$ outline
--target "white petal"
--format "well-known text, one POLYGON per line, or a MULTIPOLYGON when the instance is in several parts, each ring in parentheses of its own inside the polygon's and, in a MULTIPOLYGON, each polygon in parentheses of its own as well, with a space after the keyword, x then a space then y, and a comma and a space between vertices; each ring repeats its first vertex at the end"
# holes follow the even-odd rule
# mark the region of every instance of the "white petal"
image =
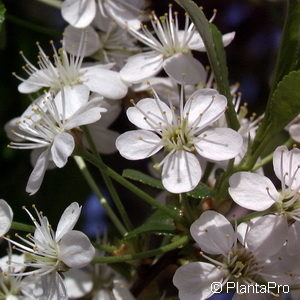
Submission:
POLYGON ((114 279, 113 283, 114 285, 112 292, 114 296, 115 300, 135 300, 129 289, 129 288, 124 280, 118 279, 114 279))
POLYGON ((184 117, 188 117, 188 124, 192 127, 203 128, 209 125, 221 117, 225 111, 227 104, 227 100, 224 96, 219 94, 215 89, 208 89, 206 88, 198 90, 192 94, 185 105, 183 113, 184 113, 184 117))
POLYGON ((290 187, 292 189, 299 189, 300 183, 300 149, 295 148, 289 151, 286 146, 281 146, 276 148, 273 155, 273 165, 275 173, 278 179, 284 182, 286 186, 290 187))
POLYGON ((25 94, 37 92, 39 90, 43 87, 49 87, 49 82, 46 81, 48 80, 43 80, 43 78, 48 78, 49 76, 47 70, 38 70, 29 76, 29 78, 18 85, 18 91, 25 94))
POLYGON ((25 269, 24 265, 25 257, 23 254, 19 255, 9 253, 11 254, 6 256, 5 256, 0 259, 0 267, 2 272, 7 272, 5 273, 11 272, 11 269, 13 269, 13 272, 16 273, 20 272, 25 269), (11 266, 13 263, 13 267, 11 266))
POLYGON ((122 27, 128 27, 137 30, 140 28, 141 24, 140 20, 138 19, 139 11, 134 12, 133 10, 128 9, 128 6, 123 4, 121 1, 106 1, 104 3, 106 11, 111 17, 114 21, 122 27))
POLYGON ((140 128, 150 130, 159 130, 163 127, 167 127, 167 125, 172 123, 173 116, 171 110, 168 105, 161 101, 149 98, 146 98, 141 100, 137 103, 135 107, 131 107, 127 109, 127 116, 131 123, 135 125, 140 128))
POLYGON ((201 215, 191 226, 190 231, 192 236, 204 252, 211 254, 222 254, 226 255, 231 249, 233 245, 236 240, 236 236, 232 226, 228 220, 222 215, 214 211, 204 211, 201 215))
POLYGON ((288 233, 288 237, 287 250, 290 255, 294 255, 299 253, 300 249, 300 223, 298 222, 296 222, 289 226, 288 233))
POLYGON ((194 189, 198 184, 201 178, 202 174, 202 170, 199 162, 196 156, 192 153, 183 150, 179 150, 168 156, 166 160, 163 165, 162 174, 162 182, 164 186, 169 192, 174 193, 182 193, 190 191, 194 189))
POLYGON ((211 290, 211 284, 214 282, 222 282, 223 280, 224 272, 220 270, 212 264, 201 262, 193 262, 184 265, 178 268, 175 273, 173 279, 173 284, 178 288, 179 292, 179 296, 180 300, 203 300, 209 298, 213 293, 211 290))
POLYGON ((79 28, 83 28, 89 25, 93 20, 96 14, 96 4, 95 0, 65 0, 62 4, 61 11, 63 18, 70 24, 75 27, 79 28))
POLYGON ((90 90, 110 99, 120 99, 127 95, 128 88, 125 84, 121 79, 119 73, 114 71, 108 70, 100 66, 98 67, 91 67, 85 68, 84 76, 83 74, 82 78, 85 85, 89 87, 90 90))
POLYGON ((198 60, 193 57, 189 55, 179 53, 179 54, 174 55, 164 61, 163 66, 166 73, 173 79, 180 84, 198 84, 199 82, 204 83, 206 80, 207 74, 206 76, 206 71, 202 64, 198 60))
POLYGON ((232 175, 229 180, 230 187, 229 189, 229 193, 232 198, 236 203, 245 208, 257 211, 262 211, 267 209, 275 203, 274 199, 278 199, 279 195, 274 185, 271 180, 266 177, 259 174, 252 173, 248 172, 239 172, 232 175))
POLYGON ((64 86, 63 88, 63 92, 61 91, 55 96, 54 101, 56 105, 58 112, 60 115, 61 119, 67 119, 69 118, 78 110, 84 105, 88 102, 89 94, 89 90, 86 86, 81 84, 82 85, 68 86, 64 86))
POLYGON ((68 299, 66 289, 63 280, 60 275, 56 272, 53 272, 49 274, 41 277, 41 282, 43 289, 44 293, 42 297, 40 299, 62 300, 66 300, 68 299))
POLYGON ((126 159, 135 160, 143 159, 151 156, 159 151, 162 147, 164 146, 160 144, 161 140, 156 134, 149 131, 143 130, 132 130, 134 131, 129 131, 122 134, 117 138, 116 143, 116 147, 122 156, 126 158, 126 159))
POLYGON ((57 226, 57 228, 55 236, 55 240, 58 242, 62 237, 65 234, 73 229, 80 215, 81 209, 78 204, 77 202, 73 202, 66 208, 61 217, 57 226))
POLYGON ((67 162, 68 158, 72 153, 75 147, 75 142, 73 136, 68 133, 64 132, 60 133, 62 134, 57 135, 54 139, 51 149, 51 153, 53 162, 54 162, 57 167, 62 168, 67 162))
POLYGON ((46 172, 50 157, 50 148, 48 148, 42 152, 37 160, 34 168, 31 174, 30 175, 28 182, 27 181, 26 192, 27 192, 31 195, 35 194, 39 189, 42 183, 44 176, 45 172, 46 172))
POLYGON ((92 274, 89 273, 81 270, 76 269, 72 269, 64 273, 64 282, 66 287, 67 293, 69 298, 80 298, 82 297, 91 291, 93 287, 92 274))
POLYGON ((229 128, 215 128, 204 131, 197 138, 198 141, 194 142, 197 152, 202 156, 208 159, 215 161, 219 161, 231 159, 238 155, 242 147, 243 143, 243 139, 241 135, 237 132, 229 128))
POLYGON ((291 136, 291 138, 297 142, 300 142, 300 124, 293 124, 295 125, 291 125, 289 129, 289 133, 291 136))
POLYGON ((61 239, 59 243, 59 253, 58 255, 60 260, 62 261, 68 266, 72 268, 81 268, 89 264, 93 258, 95 254, 95 250, 87 236, 83 232, 73 230, 66 233, 61 239))
POLYGON ((130 57, 124 67, 120 70, 120 75, 123 80, 132 83, 136 83, 144 81, 144 80, 154 76, 162 70, 163 60, 163 55, 155 51, 151 51, 149 52, 141 53, 130 57))
POLYGON ((250 251, 252 251, 259 259, 268 258, 277 253, 283 246, 287 238, 288 230, 288 225, 286 217, 282 215, 267 215, 262 217, 261 217, 256 221, 248 232, 246 238, 246 244, 250 251))
POLYGON ((81 56, 89 56, 96 52, 101 47, 101 43, 99 37, 99 36, 93 27, 89 26, 84 29, 84 31, 81 29, 76 28, 69 25, 65 29, 63 34, 64 46, 65 50, 69 53, 76 56, 79 56, 78 50, 83 33, 84 33, 84 42, 85 44, 83 53, 80 53, 81 56))
POLYGON ((101 107, 102 101, 101 99, 95 99, 90 101, 75 112, 71 117, 65 124, 65 130, 69 130, 76 127, 89 124, 92 124, 96 122, 101 118, 101 113, 103 112, 107 112, 105 108, 101 107))
MULTIPOLYGON (((205 52, 206 50, 202 39, 199 33, 197 31, 193 36, 189 43, 189 48, 193 50, 205 52)), ((235 32, 229 32, 231 33, 224 34, 222 37, 224 47, 228 46, 231 43, 235 36, 235 32)))
POLYGON ((1 236, 5 235, 8 231, 10 229, 13 217, 13 212, 11 208, 5 200, 1 199, 0 202, 0 236, 1 236))
MULTIPOLYGON (((98 152, 104 154, 110 154, 114 153, 117 149, 115 144, 117 139, 120 134, 117 132, 112 130, 106 129, 101 126, 96 126, 97 122, 89 126, 88 124, 88 127, 89 131, 94 141, 94 143, 98 152)), ((90 148, 90 146, 85 136, 83 138, 83 143, 85 147, 90 148)))

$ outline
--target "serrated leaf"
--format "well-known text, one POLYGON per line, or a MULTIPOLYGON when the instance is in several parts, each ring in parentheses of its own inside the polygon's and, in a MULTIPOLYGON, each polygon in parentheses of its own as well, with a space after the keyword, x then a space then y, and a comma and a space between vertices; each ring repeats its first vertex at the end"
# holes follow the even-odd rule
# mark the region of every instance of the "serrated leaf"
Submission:
POLYGON ((232 101, 232 97, 230 92, 230 88, 228 78, 228 73, 226 61, 226 56, 224 48, 221 34, 214 24, 209 23, 202 10, 191 0, 174 0, 186 10, 196 27, 204 43, 210 64, 212 68, 219 92, 224 95, 225 95, 228 100, 228 109, 226 112, 226 116, 229 127, 230 127, 236 130, 240 127, 232 101))
POLYGON ((269 121, 271 124, 271 133, 275 133, 281 130, 293 119, 300 113, 300 71, 293 71, 286 75, 283 79, 278 85, 272 96, 270 100, 270 112, 269 121))
POLYGON ((286 17, 282 35, 280 48, 277 60, 275 73, 271 90, 274 91, 277 85, 282 79, 286 75, 292 71, 299 69, 300 41, 300 0, 290 0, 286 2, 289 3, 288 4, 286 17))
POLYGON ((123 172, 122 176, 129 179, 140 182, 142 183, 158 189, 164 189, 163 185, 162 185, 161 181, 146 174, 142 172, 132 169, 125 169, 123 172))
MULTIPOLYGON (((174 222, 174 220, 160 210, 156 210, 151 216, 149 216, 143 224, 127 234, 124 239, 129 239, 139 235, 142 234, 148 233, 163 234, 170 234, 175 233, 176 229, 174 222)), ((175 207, 171 206, 167 206, 170 208, 174 209, 174 211, 178 211, 175 207)), ((179 216, 179 211, 178 214, 179 216)))

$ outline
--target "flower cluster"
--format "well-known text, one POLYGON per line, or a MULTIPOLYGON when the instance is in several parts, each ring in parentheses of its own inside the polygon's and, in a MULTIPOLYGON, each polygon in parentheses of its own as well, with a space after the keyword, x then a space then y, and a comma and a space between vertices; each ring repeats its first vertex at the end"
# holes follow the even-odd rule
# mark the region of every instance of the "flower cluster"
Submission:
MULTIPOLYGON (((291 298, 298 299, 300 260, 300 150, 294 142, 300 142, 299 127, 300 105, 290 95, 296 88, 288 84, 300 81, 297 69, 283 77, 283 83, 277 83, 264 114, 248 116, 247 104, 242 104, 242 95, 238 90, 239 84, 229 85, 223 50, 235 39, 235 31, 221 35, 213 24, 217 10, 208 21, 200 8, 178 0, 187 11, 182 19, 171 3, 163 16, 148 12, 151 2, 144 0, 76 0, 42 0, 60 6, 62 18, 68 23, 64 30, 62 41, 50 41, 51 55, 37 42, 37 63, 32 63, 21 50, 25 75, 13 71, 13 76, 18 79, 18 92, 29 96, 31 101, 23 113, 5 124, 5 130, 10 141, 8 147, 14 149, 30 149, 32 169, 25 191, 31 196, 38 193, 47 183, 46 170, 64 167, 73 158, 84 178, 106 212, 111 222, 101 231, 106 233, 104 238, 97 237, 93 243, 86 234, 74 228, 81 214, 81 205, 66 198, 66 207, 54 231, 46 216, 33 205, 33 212, 23 206, 34 226, 13 221, 13 211, 6 201, 0 199, 0 234, 8 246, 8 255, 0 259, 0 299, 19 299, 58 300, 77 299, 110 300, 159 299, 202 300, 209 299, 216 291, 211 288, 217 281, 225 292, 227 283, 234 283, 236 287, 233 299, 271 299, 285 296, 285 290, 272 288, 264 295, 239 292, 238 285, 266 287, 270 281, 279 286, 291 286, 291 298), (134 169, 127 169, 121 175, 107 165, 101 154, 114 154, 117 162, 145 160, 151 164, 149 175, 134 169), (127 212, 126 193, 120 194, 115 181, 152 208, 145 222, 136 227, 141 218, 135 219, 137 211, 127 212), (274 134, 287 129, 291 137, 285 142, 271 141, 274 134), (264 174, 263 166, 272 160, 274 172, 279 182, 264 174), (128 124, 118 126, 120 133, 110 127, 120 114, 124 115, 120 122, 129 120, 128 124), (99 169, 102 180, 96 181, 86 162, 99 169), (207 53, 211 66, 205 67, 199 59, 199 52, 207 53), (17 230, 29 232, 26 236, 16 233, 13 239, 7 232, 17 230), (163 190, 159 195, 156 190, 149 192, 151 188, 163 190), (194 25, 195 14, 199 17, 194 25)), ((86 213, 86 219, 92 220, 93 213, 86 213)), ((286 65, 298 66, 298 61, 286 65)))

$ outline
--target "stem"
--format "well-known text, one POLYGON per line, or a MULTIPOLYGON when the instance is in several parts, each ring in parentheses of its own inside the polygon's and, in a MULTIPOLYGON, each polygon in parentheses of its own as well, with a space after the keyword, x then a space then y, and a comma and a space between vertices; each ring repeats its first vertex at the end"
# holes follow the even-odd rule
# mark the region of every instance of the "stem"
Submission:
POLYGON ((105 209, 109 217, 112 222, 122 235, 123 235, 128 232, 115 214, 112 209, 109 205, 107 201, 102 194, 93 178, 90 173, 84 161, 81 157, 77 156, 73 156, 76 162, 86 181, 94 193, 95 193, 99 200, 101 204, 105 209))
POLYGON ((17 222, 12 222, 11 227, 11 229, 23 231, 28 232, 34 232, 36 228, 34 227, 36 226, 28 225, 23 223, 17 222))
MULTIPOLYGON (((129 231, 133 229, 134 228, 131 222, 119 196, 109 176, 101 169, 100 168, 100 172, 106 186, 107 187, 113 201, 121 217, 123 222, 129 231)), ((95 144, 88 128, 88 127, 84 126, 83 129, 86 136, 88 142, 95 156, 97 156, 98 160, 103 164, 103 161, 99 153, 96 148, 95 144)))
POLYGON ((187 194, 182 193, 180 194, 179 195, 179 199, 182 206, 184 210, 184 214, 187 218, 190 223, 191 223, 196 219, 194 215, 193 211, 189 202, 189 200, 186 195, 187 194))
POLYGON ((93 243, 93 246, 97 249, 110 253, 112 253, 117 250, 119 249, 115 246, 109 245, 101 245, 97 243, 93 243))
POLYGON ((61 4, 62 5, 61 1, 57 0, 35 0, 37 1, 48 5, 56 8, 61 8, 61 4))
POLYGON ((99 263, 116 263, 130 261, 142 259, 155 256, 161 254, 168 252, 172 250, 183 246, 188 243, 190 237, 186 236, 182 236, 174 242, 156 249, 150 250, 143 252, 138 253, 119 256, 101 257, 93 259, 92 263, 96 264, 99 263))
POLYGON ((239 224, 243 222, 246 222, 254 218, 268 214, 273 213, 270 211, 257 211, 259 212, 254 212, 239 218, 238 220, 237 218, 237 224, 239 224))
POLYGON ((77 150, 78 154, 101 170, 102 170, 109 176, 125 187, 139 197, 144 201, 153 206, 165 212, 169 216, 173 219, 182 224, 186 225, 183 219, 173 210, 161 204, 152 197, 123 177, 116 172, 112 169, 107 166, 95 156, 87 151, 77 150))

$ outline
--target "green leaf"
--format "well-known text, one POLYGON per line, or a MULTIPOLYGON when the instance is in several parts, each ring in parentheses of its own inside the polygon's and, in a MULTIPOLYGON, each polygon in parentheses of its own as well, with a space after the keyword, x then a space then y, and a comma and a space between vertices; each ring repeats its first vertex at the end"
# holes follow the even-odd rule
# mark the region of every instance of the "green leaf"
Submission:
POLYGON ((277 60, 276 67, 273 77, 273 82, 271 90, 274 91, 277 85, 282 79, 286 75, 292 71, 299 69, 300 43, 300 0, 290 0, 286 2, 288 2, 287 13, 284 26, 281 40, 281 44, 277 60))
POLYGON ((209 187, 202 183, 199 183, 197 187, 193 190, 187 193, 187 195, 193 198, 200 199, 213 197, 213 195, 212 191, 209 187))
POLYGON ((228 109, 226 112, 226 116, 229 127, 237 130, 240 126, 232 101, 232 97, 230 92, 230 88, 228 80, 228 73, 226 61, 226 56, 224 48, 221 34, 214 24, 209 23, 202 10, 191 0, 174 0, 184 8, 189 15, 196 27, 203 40, 207 53, 210 64, 212 68, 219 92, 224 95, 225 95, 228 100, 228 109))
POLYGON ((271 133, 275 133, 280 131, 293 119, 300 113, 300 71, 293 71, 286 75, 283 79, 278 85, 270 100, 270 115, 269 117, 271 133))
MULTIPOLYGON (((171 234, 175 233, 176 229, 174 222, 174 220, 160 210, 156 210, 151 216, 147 218, 145 222, 143 224, 127 234, 124 239, 129 239, 141 234, 149 233, 162 234, 171 234)), ((170 208, 174 210, 174 211, 178 211, 175 207, 171 206, 167 206, 170 208)), ((179 216, 179 211, 178 214, 179 216)))
POLYGON ((125 169, 123 172, 122 176, 129 179, 145 184, 158 189, 164 189, 163 185, 162 185, 161 181, 146 174, 136 170, 132 169, 125 169))

